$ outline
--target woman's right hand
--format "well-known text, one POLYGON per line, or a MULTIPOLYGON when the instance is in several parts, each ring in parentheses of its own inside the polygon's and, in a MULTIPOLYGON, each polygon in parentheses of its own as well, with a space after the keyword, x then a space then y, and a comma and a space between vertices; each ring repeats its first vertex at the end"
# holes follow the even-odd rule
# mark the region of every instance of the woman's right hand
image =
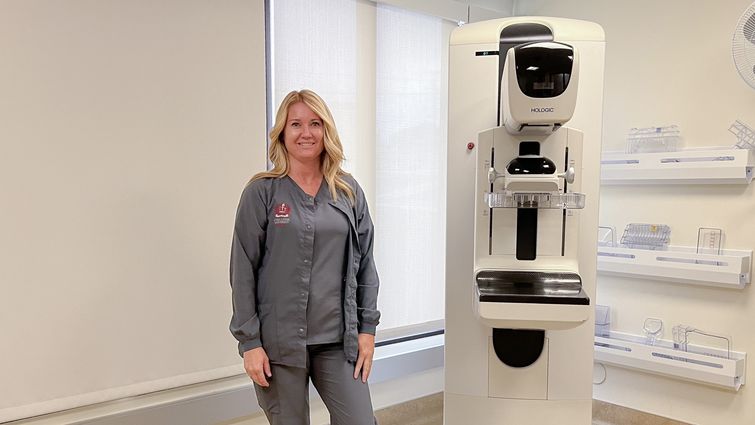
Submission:
POLYGON ((269 385, 267 378, 272 376, 269 359, 262 347, 258 347, 244 352, 243 356, 244 368, 249 377, 257 384, 262 387, 268 387, 269 385))

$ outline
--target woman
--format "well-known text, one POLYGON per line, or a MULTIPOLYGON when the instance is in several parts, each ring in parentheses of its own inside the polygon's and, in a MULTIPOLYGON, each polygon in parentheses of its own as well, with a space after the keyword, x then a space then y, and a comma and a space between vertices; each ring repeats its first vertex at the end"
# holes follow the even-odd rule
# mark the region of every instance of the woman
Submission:
POLYGON ((375 331, 380 315, 376 307, 379 282, 372 255, 373 227, 363 191, 353 178, 342 170, 343 152, 331 113, 322 99, 311 90, 289 92, 279 107, 270 137, 269 157, 274 169, 254 176, 243 192, 237 212, 231 255, 231 282, 233 297, 233 313, 230 330, 238 341, 246 372, 254 382, 258 400, 271 425, 309 424, 308 384, 310 377, 330 413, 332 425, 375 424, 367 381, 371 370, 375 331))

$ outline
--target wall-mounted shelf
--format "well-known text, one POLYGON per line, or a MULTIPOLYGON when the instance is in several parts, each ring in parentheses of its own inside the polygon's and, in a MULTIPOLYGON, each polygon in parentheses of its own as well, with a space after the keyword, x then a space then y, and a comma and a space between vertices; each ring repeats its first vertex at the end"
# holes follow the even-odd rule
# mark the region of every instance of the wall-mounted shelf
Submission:
POLYGON ((668 250, 650 250, 600 246, 598 252, 597 269, 599 273, 677 282, 681 283, 712 286, 736 289, 741 289, 750 282, 752 250, 723 250, 721 255, 705 254, 696 254, 696 248, 668 246, 668 250))
POLYGON ((722 149, 690 150, 670 152, 628 154, 624 153, 604 153, 601 162, 601 184, 606 185, 658 184, 749 184, 753 178, 753 151, 746 149, 720 148, 722 149))
POLYGON ((746 353, 689 345, 687 351, 675 349, 672 342, 658 339, 654 346, 644 344, 644 337, 616 332, 611 332, 611 338, 595 336, 595 361, 615 366, 638 370, 702 384, 738 391, 745 382, 746 353))

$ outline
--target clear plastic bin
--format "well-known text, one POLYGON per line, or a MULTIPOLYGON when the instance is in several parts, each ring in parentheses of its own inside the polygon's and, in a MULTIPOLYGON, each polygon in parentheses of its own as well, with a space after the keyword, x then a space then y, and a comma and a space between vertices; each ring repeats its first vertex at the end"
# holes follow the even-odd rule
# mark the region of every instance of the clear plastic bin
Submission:
POLYGON ((679 150, 681 135, 679 127, 675 125, 670 126, 639 128, 631 128, 627 137, 627 145, 626 149, 627 153, 671 152, 679 150))
POLYGON ((622 246, 630 248, 658 250, 666 249, 670 241, 670 227, 667 225, 659 224, 629 223, 626 227, 622 236, 621 241, 622 246))
POLYGON ((583 209, 585 206, 585 195, 580 193, 527 193, 509 192, 505 191, 491 193, 487 191, 484 195, 484 203, 490 208, 525 208, 548 209, 583 209))
POLYGON ((598 246, 612 247, 616 246, 615 237, 616 233, 614 228, 609 226, 598 226, 598 246))
POLYGON ((659 338, 660 339, 663 333, 664 327, 663 321, 660 318, 649 317, 644 320, 643 325, 643 330, 645 334, 646 338, 646 344, 649 345, 654 346, 659 338))
POLYGON ((610 306, 602 305, 595 305, 595 336, 606 337, 610 337, 610 306))
POLYGON ((705 254, 720 255, 723 235, 722 229, 714 228, 701 228, 698 229, 698 239, 696 252, 699 254, 705 254))
POLYGON ((746 149, 755 150, 755 131, 751 128, 745 124, 738 120, 737 120, 730 126, 729 131, 736 136, 738 140, 734 147, 741 149, 746 149))

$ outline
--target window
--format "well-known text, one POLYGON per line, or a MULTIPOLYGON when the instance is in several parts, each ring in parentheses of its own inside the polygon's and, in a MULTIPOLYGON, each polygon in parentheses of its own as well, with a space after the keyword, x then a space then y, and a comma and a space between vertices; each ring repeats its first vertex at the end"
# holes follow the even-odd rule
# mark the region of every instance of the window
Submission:
POLYGON ((346 169, 357 177, 367 194, 376 228, 375 256, 381 280, 379 307, 382 313, 381 330, 406 326, 442 319, 444 314, 445 196, 447 46, 450 32, 455 25, 442 19, 360 0, 332 0, 313 2, 306 0, 270 0, 270 54, 272 106, 276 108, 285 94, 294 89, 311 88, 325 99, 334 115, 347 157, 346 169))
POLYGON ((446 119, 444 75, 448 37, 444 33, 441 19, 382 5, 377 10, 376 147, 376 204, 374 208, 379 225, 376 229, 376 257, 379 261, 382 282, 380 304, 386 328, 440 319, 444 316, 445 257, 446 119))
POLYGON ((270 113, 273 117, 281 100, 291 91, 307 88, 315 91, 326 101, 336 120, 338 131, 346 152, 352 151, 351 143, 355 139, 356 85, 356 0, 280 0, 270 2, 270 46, 271 74, 270 78, 273 109, 270 113))

